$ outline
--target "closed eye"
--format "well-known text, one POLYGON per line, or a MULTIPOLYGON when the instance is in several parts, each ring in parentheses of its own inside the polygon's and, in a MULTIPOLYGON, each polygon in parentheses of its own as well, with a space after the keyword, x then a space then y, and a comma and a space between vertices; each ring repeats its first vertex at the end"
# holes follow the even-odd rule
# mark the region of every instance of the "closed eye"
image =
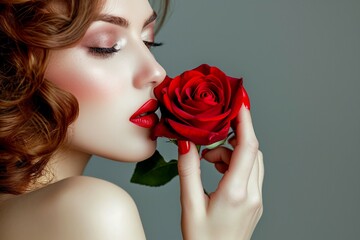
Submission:
POLYGON ((114 47, 108 48, 92 47, 89 48, 90 53, 97 55, 103 55, 112 54, 118 52, 119 50, 114 47))
POLYGON ((89 53, 95 56, 107 58, 105 57, 109 57, 116 53, 120 51, 122 49, 117 45, 119 44, 115 44, 114 46, 109 48, 95 47, 89 47, 89 53))
POLYGON ((148 49, 151 49, 153 47, 158 47, 163 45, 163 43, 158 42, 144 41, 143 41, 145 45, 146 45, 148 49))
MULTIPOLYGON (((89 47, 89 50, 90 54, 91 54, 98 57, 102 57, 104 58, 109 57, 118 52, 122 49, 116 44, 114 46, 110 48, 94 47, 89 47)), ((163 45, 163 43, 154 42, 148 41, 143 41, 147 48, 150 49, 154 47, 158 47, 163 45)))

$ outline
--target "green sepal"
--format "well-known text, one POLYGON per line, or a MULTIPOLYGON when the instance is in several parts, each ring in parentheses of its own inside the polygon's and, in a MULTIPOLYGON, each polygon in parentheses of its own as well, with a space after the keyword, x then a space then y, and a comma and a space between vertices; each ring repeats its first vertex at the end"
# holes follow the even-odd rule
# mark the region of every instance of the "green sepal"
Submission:
POLYGON ((225 143, 227 139, 223 139, 225 140, 221 140, 217 142, 204 146, 205 148, 209 149, 213 149, 219 146, 224 144, 225 143))
POLYGON ((171 180, 178 175, 177 164, 177 160, 173 160, 166 162, 160 153, 156 150, 154 154, 149 158, 141 162, 137 162, 134 172, 130 181, 141 185, 152 186, 161 186, 167 183, 171 180))

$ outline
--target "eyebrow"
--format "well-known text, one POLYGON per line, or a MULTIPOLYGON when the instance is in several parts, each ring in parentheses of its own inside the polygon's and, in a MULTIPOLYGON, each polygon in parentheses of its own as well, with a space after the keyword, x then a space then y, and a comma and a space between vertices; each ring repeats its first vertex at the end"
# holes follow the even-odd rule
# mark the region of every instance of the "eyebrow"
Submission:
MULTIPOLYGON (((106 14, 101 14, 97 20, 98 21, 102 21, 117 25, 122 27, 127 28, 130 24, 130 22, 126 19, 122 17, 115 16, 106 14)), ((153 11, 151 16, 144 21, 143 27, 145 27, 152 22, 157 19, 157 15, 155 11, 153 11)))

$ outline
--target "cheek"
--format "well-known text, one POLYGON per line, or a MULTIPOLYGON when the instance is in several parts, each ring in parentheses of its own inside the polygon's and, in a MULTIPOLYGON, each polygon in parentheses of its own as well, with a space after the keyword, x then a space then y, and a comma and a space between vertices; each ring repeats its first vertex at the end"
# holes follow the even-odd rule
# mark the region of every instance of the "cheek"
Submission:
POLYGON ((105 99, 110 96, 116 91, 117 92, 123 88, 121 82, 114 79, 114 74, 110 74, 104 67, 91 65, 85 63, 79 62, 78 64, 68 65, 61 67, 57 67, 49 74, 48 79, 54 83, 60 88, 73 94, 81 104, 82 101, 98 101, 102 99, 105 99))

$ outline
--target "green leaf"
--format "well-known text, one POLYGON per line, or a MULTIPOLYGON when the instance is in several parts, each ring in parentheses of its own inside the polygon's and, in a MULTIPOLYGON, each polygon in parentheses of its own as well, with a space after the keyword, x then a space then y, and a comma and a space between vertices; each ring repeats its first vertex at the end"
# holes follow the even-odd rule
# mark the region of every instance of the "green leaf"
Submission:
POLYGON ((130 181, 133 183, 149 186, 160 186, 165 184, 169 182, 173 178, 178 175, 177 164, 177 160, 173 160, 166 162, 160 153, 156 150, 154 154, 149 158, 141 162, 137 163, 134 172, 130 181))

